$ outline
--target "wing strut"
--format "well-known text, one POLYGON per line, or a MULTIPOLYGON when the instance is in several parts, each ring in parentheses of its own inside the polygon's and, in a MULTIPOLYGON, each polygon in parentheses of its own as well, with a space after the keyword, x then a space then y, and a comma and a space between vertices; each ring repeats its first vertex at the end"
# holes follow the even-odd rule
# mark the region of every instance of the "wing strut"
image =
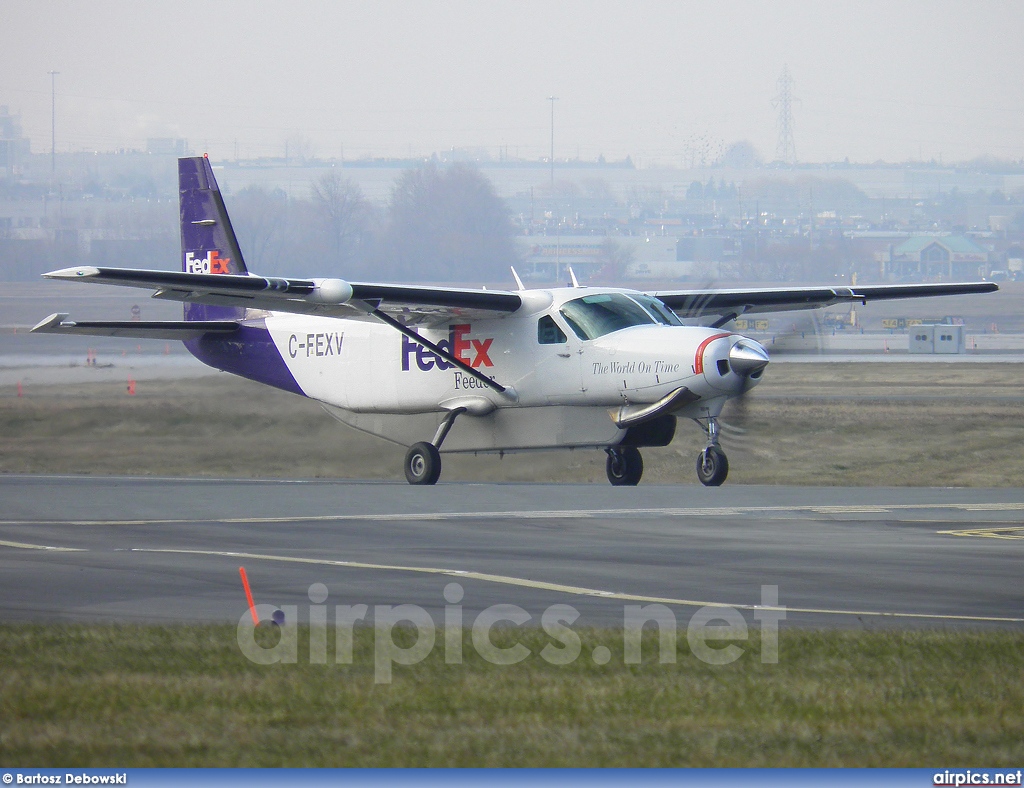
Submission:
POLYGON ((729 322, 737 318, 748 311, 749 307, 745 306, 722 315, 719 319, 712 323, 709 327, 714 328, 720 328, 729 322))
POLYGON ((374 308, 368 313, 394 328, 416 342, 428 348, 436 355, 466 372, 497 392, 505 394, 508 389, 472 367, 462 359, 445 350, 438 345, 425 338, 378 308, 374 308))

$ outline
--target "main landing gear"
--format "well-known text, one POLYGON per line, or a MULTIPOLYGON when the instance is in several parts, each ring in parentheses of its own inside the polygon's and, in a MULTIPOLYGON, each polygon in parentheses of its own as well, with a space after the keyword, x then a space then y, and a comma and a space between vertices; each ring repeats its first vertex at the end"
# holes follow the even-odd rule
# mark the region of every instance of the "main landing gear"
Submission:
POLYGON ((704 486, 720 486, 726 479, 729 469, 727 457, 719 446, 717 418, 709 417, 705 419, 693 419, 706 430, 708 438, 708 444, 697 457, 696 468, 698 478, 704 486))
POLYGON ((641 452, 635 447, 628 446, 626 447, 610 447, 605 449, 607 456, 606 471, 609 482, 615 486, 637 486, 643 474, 643 462, 641 452))
POLYGON ((441 460, 439 450, 458 416, 465 412, 466 408, 457 408, 448 412, 445 418, 439 426, 431 442, 419 442, 412 445, 406 454, 404 466, 405 475, 408 482, 413 485, 434 485, 439 480, 441 472, 441 460))
POLYGON ((441 471, 441 462, 439 450, 432 443, 424 442, 419 442, 410 447, 406 455, 404 467, 407 481, 413 485, 433 485, 438 481, 441 471))

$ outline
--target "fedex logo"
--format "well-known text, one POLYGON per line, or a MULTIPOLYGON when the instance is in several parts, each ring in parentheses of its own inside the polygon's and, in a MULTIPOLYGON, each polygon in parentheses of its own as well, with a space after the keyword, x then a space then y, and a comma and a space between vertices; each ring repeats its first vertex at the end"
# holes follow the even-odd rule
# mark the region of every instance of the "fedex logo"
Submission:
POLYGON ((198 259, 192 251, 185 254, 185 272, 189 273, 210 274, 228 274, 229 270, 230 258, 221 258, 219 250, 212 250, 206 253, 206 257, 198 259))
MULTIPOLYGON (((465 337, 471 330, 471 325, 467 324, 449 326, 449 338, 436 343, 439 347, 474 368, 494 366, 488 354, 494 338, 479 340, 465 337)), ((403 335, 402 340, 402 371, 410 371, 413 358, 420 371, 427 371, 436 368, 442 370, 452 369, 455 365, 438 356, 431 350, 403 335)))

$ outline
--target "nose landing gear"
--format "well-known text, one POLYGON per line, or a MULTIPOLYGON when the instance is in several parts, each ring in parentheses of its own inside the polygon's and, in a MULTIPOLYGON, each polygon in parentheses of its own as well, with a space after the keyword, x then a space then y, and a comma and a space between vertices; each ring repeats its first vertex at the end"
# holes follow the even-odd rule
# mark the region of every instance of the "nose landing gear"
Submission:
POLYGON ((697 457, 696 468, 698 478, 704 486, 720 486, 726 479, 729 469, 727 457, 719 446, 717 418, 709 417, 705 419, 693 419, 706 430, 708 438, 708 444, 697 457))

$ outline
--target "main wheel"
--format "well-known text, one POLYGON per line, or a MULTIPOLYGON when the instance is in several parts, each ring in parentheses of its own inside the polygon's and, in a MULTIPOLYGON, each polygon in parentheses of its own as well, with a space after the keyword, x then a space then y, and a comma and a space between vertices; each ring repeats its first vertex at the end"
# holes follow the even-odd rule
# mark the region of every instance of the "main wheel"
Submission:
POLYGON ((634 486, 638 484, 643 474, 643 464, 642 455, 636 447, 623 447, 607 449, 606 471, 608 479, 613 486, 634 486))
POLYGON ((439 451, 433 444, 425 442, 419 442, 411 446, 405 457, 404 470, 408 482, 413 485, 433 485, 438 481, 441 471, 441 461, 439 451))
POLYGON ((720 486, 726 479, 729 467, 726 455, 716 446, 709 446, 698 455, 696 464, 697 476, 701 483, 706 486, 720 486))

